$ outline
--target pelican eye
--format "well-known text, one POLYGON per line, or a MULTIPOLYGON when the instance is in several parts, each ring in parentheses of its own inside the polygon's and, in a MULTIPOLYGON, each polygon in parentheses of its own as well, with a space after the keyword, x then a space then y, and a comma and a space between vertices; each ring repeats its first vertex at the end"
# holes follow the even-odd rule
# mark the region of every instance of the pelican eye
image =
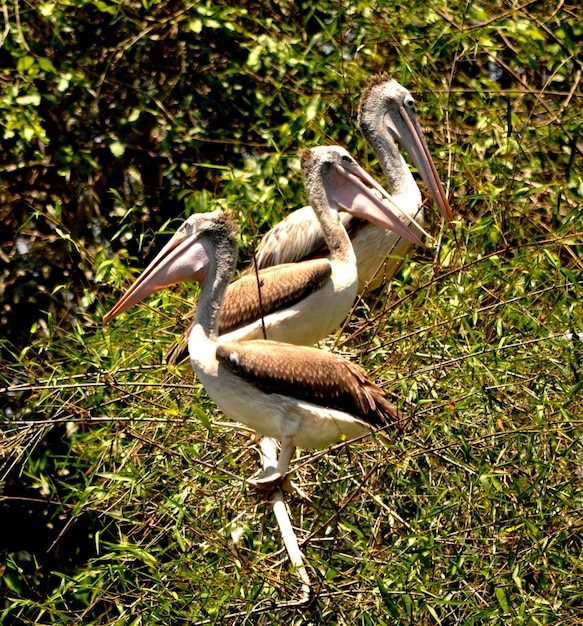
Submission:
POLYGON ((416 109, 415 108, 415 102, 412 96, 411 95, 407 95, 404 99, 403 104, 408 108, 416 109))
POLYGON ((181 238, 185 238, 191 235, 194 231, 194 226, 188 222, 184 222, 178 229, 176 234, 181 238))

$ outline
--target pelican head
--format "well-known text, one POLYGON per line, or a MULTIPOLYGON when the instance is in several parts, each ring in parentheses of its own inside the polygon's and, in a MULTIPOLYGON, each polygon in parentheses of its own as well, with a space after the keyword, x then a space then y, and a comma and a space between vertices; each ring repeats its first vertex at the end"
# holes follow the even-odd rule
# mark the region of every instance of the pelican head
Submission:
MULTIPOLYGON (((418 236, 409 229, 399 218, 403 213, 385 189, 357 163, 347 150, 340 146, 320 146, 301 152, 304 171, 305 187, 314 211, 323 203, 319 201, 319 194, 325 194, 325 204, 335 210, 344 210, 355 216, 366 220, 393 232, 417 245, 423 245, 418 236)), ((415 224, 416 228, 427 234, 415 224)))
POLYGON ((362 95, 359 111, 359 124, 362 132, 377 153, 387 150, 386 141, 402 146, 409 154, 438 207, 443 218, 447 221, 453 220, 452 211, 430 153, 416 114, 415 102, 410 92, 395 80, 384 73, 372 80, 362 95))
POLYGON ((212 212, 194 214, 181 224, 177 231, 116 305, 104 316, 104 322, 108 322, 119 314, 140 302, 145 298, 155 292, 180 282, 195 281, 201 283, 205 280, 211 262, 234 264, 238 230, 233 221, 230 212, 217 210, 212 212), (224 249, 224 254, 217 254, 218 249, 224 249))

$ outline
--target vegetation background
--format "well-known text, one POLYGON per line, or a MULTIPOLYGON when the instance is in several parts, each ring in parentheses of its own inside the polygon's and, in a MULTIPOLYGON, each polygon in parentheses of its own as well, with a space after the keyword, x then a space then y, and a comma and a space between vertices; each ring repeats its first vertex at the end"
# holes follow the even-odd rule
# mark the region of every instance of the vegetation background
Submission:
POLYGON ((362 1, 188 2, 184 0, 6 0, 0 3, 0 226, 0 390, 3 408, 0 459, 0 620, 4 624, 583 624, 582 506, 583 500, 582 394, 583 142, 581 137, 583 14, 580 2, 417 0, 407 3, 362 1), (105 329, 100 319, 186 215, 220 206, 233 208, 242 226, 241 264, 262 232, 304 201, 298 149, 340 142, 382 181, 381 172, 355 124, 359 97, 369 78, 383 70, 411 89, 435 160, 455 210, 456 224, 442 229, 432 209, 427 212, 436 247, 416 251, 390 286, 359 306, 333 348, 360 362, 412 419, 390 444, 376 438, 323 452, 303 451, 294 463, 295 478, 313 501, 289 498, 290 510, 315 585, 316 600, 309 608, 296 605, 300 584, 287 562, 270 508, 244 481, 257 470, 258 456, 246 432, 226 424, 190 373, 163 366, 163 354, 184 325, 192 287, 161 293, 105 329))

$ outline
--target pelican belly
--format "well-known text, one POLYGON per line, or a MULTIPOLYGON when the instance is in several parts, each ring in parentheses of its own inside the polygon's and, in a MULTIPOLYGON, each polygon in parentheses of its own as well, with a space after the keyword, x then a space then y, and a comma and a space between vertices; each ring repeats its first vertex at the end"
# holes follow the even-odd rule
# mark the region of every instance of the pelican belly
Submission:
POLYGON ((294 420, 300 423, 300 427, 293 437, 293 444, 299 447, 312 448, 320 448, 345 439, 349 440, 364 435, 370 434, 371 430, 367 424, 347 413, 335 409, 325 408, 301 401, 294 403, 288 414, 294 420))

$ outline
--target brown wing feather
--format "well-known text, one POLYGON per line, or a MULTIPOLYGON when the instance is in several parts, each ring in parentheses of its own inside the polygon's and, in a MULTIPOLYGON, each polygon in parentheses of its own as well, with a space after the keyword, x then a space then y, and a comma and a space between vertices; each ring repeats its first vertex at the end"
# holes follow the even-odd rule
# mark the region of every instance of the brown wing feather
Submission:
POLYGON ((399 417, 398 409, 384 398, 379 388, 370 382, 361 368, 340 356, 309 347, 295 346, 268 341, 245 341, 217 345, 216 354, 220 364, 230 371, 266 393, 275 393, 346 412, 376 427, 395 424, 399 417))
POLYGON ((326 259, 316 259, 299 263, 280 265, 259 271, 259 286, 255 274, 246 275, 231 283, 227 289, 220 314, 219 323, 219 334, 224 334, 242 327, 272 313, 295 304, 311 293, 321 288, 331 276, 331 263, 326 259), (259 297, 259 289, 261 293, 261 307, 259 297))
MULTIPOLYGON (((331 275, 332 268, 329 260, 320 258, 304 261, 300 263, 286 264, 264 269, 259 271, 259 287, 261 291, 261 307, 259 300, 259 290, 255 273, 242 276, 230 284, 226 292, 219 318, 219 334, 224 334, 238 329, 259 319, 261 315, 265 316, 293 305, 300 301, 309 294, 322 288, 331 275)), ((179 340, 173 343, 166 355, 166 363, 178 365, 188 361, 188 339, 190 335, 191 325, 179 340)))

